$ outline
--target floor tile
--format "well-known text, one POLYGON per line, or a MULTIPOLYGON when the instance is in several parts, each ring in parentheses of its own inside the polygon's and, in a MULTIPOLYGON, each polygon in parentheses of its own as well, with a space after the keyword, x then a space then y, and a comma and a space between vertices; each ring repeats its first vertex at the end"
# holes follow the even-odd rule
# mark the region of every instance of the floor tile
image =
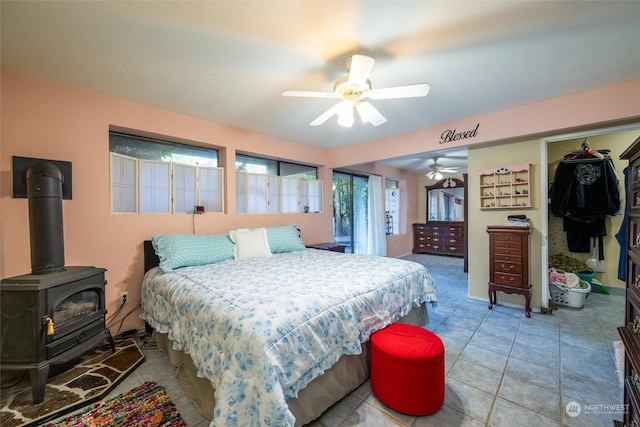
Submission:
POLYGON ((540 426, 550 427, 562 425, 557 421, 501 398, 498 398, 492 412, 489 425, 493 427, 512 427, 515 425, 540 426))
MULTIPOLYGON (((498 426, 553 426, 582 427, 611 425, 612 418, 621 419, 622 415, 588 412, 588 404, 621 404, 622 390, 615 371, 613 342, 619 340, 616 326, 624 321, 624 290, 616 290, 609 295, 590 294, 583 309, 557 308, 550 316, 532 312, 531 318, 525 318, 522 308, 496 305, 489 311, 486 301, 468 297, 468 276, 462 270, 462 259, 412 254, 406 258, 428 265, 439 291, 438 308, 429 308, 430 321, 427 328, 439 335, 445 345, 445 403, 439 411, 431 415, 416 417, 401 414, 385 406, 372 393, 369 380, 334 405, 309 426, 316 427, 405 427, 458 426, 463 427, 498 426), (566 411, 566 402, 576 402, 583 410, 573 418, 566 411)), ((189 426, 205 427, 210 424, 186 399, 175 378, 176 368, 171 366, 167 356, 154 348, 144 349, 146 361, 116 389, 122 393, 148 380, 155 380, 164 386, 189 426)))

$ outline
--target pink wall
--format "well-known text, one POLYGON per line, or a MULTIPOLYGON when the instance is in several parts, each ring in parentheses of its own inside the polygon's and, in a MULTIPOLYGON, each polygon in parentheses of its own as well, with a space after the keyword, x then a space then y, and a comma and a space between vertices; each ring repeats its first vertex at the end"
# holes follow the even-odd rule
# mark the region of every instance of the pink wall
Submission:
MULTIPOLYGON (((192 229, 192 215, 119 215, 110 213, 108 129, 111 125, 194 141, 206 145, 221 147, 223 156, 233 158, 236 150, 312 164, 320 164, 319 173, 325 183, 325 214, 250 215, 230 213, 195 216, 196 233, 217 233, 244 226, 269 226, 296 223, 301 230, 303 239, 308 243, 332 240, 332 231, 330 170, 322 166, 325 152, 319 149, 242 131, 218 124, 86 91, 2 71, 2 149, 0 162, 1 178, 1 215, 0 278, 31 272, 27 199, 12 199, 12 155, 71 161, 73 170, 73 200, 63 200, 63 209, 66 265, 91 265, 107 268, 107 299, 109 312, 114 314, 120 291, 129 290, 131 301, 138 302, 143 272, 142 241, 154 234, 175 233, 190 233, 192 229)), ((233 164, 226 169, 227 212, 235 212, 235 178, 233 164)), ((134 313, 123 326, 124 330, 143 325, 134 313)))
MULTIPOLYGON (((362 145, 327 151, 261 135, 115 98, 24 76, 3 70, 1 83, 2 139, 0 162, 0 213, 2 220, 0 228, 0 278, 30 272, 28 216, 27 199, 12 199, 11 155, 71 161, 73 165, 73 200, 63 200, 66 265, 92 265, 107 268, 107 309, 113 314, 121 291, 128 290, 132 301, 138 301, 143 271, 141 242, 156 233, 191 233, 192 215, 115 215, 110 213, 108 135, 110 126, 171 137, 220 148, 223 167, 226 158, 233 159, 236 151, 319 165, 319 178, 330 184, 332 168, 348 167, 352 170, 380 174, 384 177, 403 180, 406 184, 407 233, 388 238, 388 255, 397 256, 411 251, 411 224, 418 221, 418 175, 394 170, 370 163, 378 160, 448 147, 438 144, 442 131, 451 128, 465 129, 481 123, 477 139, 460 141, 458 145, 510 139, 525 135, 542 134, 556 130, 637 118, 640 114, 640 80, 543 102, 372 142, 362 145)), ((244 226, 268 226, 295 223, 301 228, 304 242, 328 241, 332 239, 331 185, 325 184, 325 214, 235 215, 235 177, 232 166, 225 169, 226 197, 226 213, 195 216, 196 233, 217 233, 244 226)), ((123 324, 123 329, 138 327, 142 324, 135 313, 123 324)))
POLYGON ((355 158, 360 162, 373 162, 385 159, 463 146, 554 134, 582 128, 640 119, 640 78, 618 84, 551 99, 536 103, 444 124, 401 135, 336 149, 329 152, 327 159, 329 168, 353 164, 355 158), (448 129, 457 129, 458 132, 475 128, 479 124, 477 137, 440 144, 442 132, 448 129))

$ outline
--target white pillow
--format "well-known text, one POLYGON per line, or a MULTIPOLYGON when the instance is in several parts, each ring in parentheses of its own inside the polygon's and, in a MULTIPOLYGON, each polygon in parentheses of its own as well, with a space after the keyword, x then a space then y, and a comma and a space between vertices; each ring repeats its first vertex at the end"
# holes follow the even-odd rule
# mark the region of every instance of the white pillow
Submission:
POLYGON ((255 229, 237 229, 229 232, 229 236, 234 243, 234 256, 236 261, 254 258, 266 258, 272 256, 269 245, 266 230, 265 228, 257 228, 255 229))

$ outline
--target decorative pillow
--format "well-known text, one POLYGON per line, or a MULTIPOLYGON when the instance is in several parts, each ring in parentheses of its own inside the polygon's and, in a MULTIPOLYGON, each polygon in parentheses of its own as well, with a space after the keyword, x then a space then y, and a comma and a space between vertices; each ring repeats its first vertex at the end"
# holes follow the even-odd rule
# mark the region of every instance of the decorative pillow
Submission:
POLYGON ((216 263, 234 258, 234 245, 227 234, 210 235, 188 234, 172 234, 168 235, 156 235, 152 236, 152 244, 160 260, 160 268, 165 272, 169 272, 181 267, 202 265, 216 263))
POLYGON ((305 249, 305 245, 300 236, 295 224, 291 224, 284 226, 266 228, 267 236, 270 249, 272 253, 281 253, 301 250, 305 249))
POLYGON ((254 258, 266 258, 272 256, 267 238, 267 234, 265 228, 257 228, 255 229, 237 229, 229 232, 229 236, 234 243, 234 256, 237 261, 254 258))

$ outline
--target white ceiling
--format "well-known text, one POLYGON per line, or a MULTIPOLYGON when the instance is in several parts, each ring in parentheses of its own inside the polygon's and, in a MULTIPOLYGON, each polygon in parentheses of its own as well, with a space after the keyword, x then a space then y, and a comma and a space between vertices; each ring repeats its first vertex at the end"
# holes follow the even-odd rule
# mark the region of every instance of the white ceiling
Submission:
POLYGON ((314 146, 334 148, 406 132, 640 77, 640 2, 636 1, 365 1, 83 1, 1 1, 1 66, 10 70, 249 130, 314 146), (377 59, 370 77, 374 88, 427 82, 432 89, 426 98, 371 101, 389 121, 378 127, 357 123, 351 128, 341 128, 334 118, 315 128, 307 125, 333 104, 334 100, 281 97, 283 90, 332 91, 334 81, 347 73, 343 60, 357 52, 377 59))

